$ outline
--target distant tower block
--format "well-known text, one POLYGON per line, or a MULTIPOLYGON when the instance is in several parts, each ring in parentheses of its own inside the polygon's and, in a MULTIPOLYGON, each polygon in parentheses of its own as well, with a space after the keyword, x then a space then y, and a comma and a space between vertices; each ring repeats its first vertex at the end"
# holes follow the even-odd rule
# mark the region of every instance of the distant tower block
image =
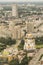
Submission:
POLYGON ((12 16, 16 18, 18 17, 18 9, 16 4, 15 4, 13 5, 12 6, 12 16))

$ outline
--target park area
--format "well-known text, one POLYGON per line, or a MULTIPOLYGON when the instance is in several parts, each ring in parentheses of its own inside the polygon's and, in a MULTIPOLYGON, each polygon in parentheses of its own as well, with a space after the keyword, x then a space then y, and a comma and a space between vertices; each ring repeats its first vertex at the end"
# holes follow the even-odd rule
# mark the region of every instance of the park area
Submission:
POLYGON ((35 40, 36 48, 43 48, 43 37, 39 37, 38 39, 38 36, 35 40))

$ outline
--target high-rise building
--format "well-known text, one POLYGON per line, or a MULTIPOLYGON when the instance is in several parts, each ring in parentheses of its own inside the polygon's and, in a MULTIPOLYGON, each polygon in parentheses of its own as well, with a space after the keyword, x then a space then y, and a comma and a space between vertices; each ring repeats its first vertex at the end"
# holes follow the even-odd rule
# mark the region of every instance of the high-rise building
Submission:
POLYGON ((12 5, 12 16, 16 18, 17 16, 18 18, 18 9, 16 4, 12 5))
POLYGON ((24 32, 21 30, 20 26, 15 26, 13 31, 12 32, 12 38, 15 39, 20 39, 24 36, 24 32))
POLYGON ((28 22, 26 23, 27 29, 28 34, 29 33, 34 32, 34 23, 32 22, 28 22))

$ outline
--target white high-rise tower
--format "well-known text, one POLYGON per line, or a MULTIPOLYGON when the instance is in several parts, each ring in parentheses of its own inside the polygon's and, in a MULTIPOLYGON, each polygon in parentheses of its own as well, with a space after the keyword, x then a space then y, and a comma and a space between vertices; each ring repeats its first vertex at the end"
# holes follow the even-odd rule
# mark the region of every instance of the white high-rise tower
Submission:
POLYGON ((12 7, 12 16, 16 18, 17 16, 18 18, 18 9, 16 4, 13 4, 12 7))

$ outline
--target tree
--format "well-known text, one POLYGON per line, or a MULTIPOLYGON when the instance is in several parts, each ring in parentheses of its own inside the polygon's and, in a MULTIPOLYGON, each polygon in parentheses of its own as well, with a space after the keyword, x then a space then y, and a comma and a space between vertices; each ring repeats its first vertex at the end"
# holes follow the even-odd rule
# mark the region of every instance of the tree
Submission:
POLYGON ((19 50, 23 50, 24 45, 25 41, 22 39, 20 45, 18 47, 19 50))
POLYGON ((26 55, 21 62, 20 65, 28 65, 28 60, 27 55, 26 55))
POLYGON ((16 44, 16 40, 9 37, 10 38, 5 38, 1 37, 0 40, 0 51, 4 50, 7 46, 7 45, 12 46, 10 45, 16 44))
POLYGON ((14 59, 8 64, 11 65, 19 65, 19 63, 18 59, 14 59))

